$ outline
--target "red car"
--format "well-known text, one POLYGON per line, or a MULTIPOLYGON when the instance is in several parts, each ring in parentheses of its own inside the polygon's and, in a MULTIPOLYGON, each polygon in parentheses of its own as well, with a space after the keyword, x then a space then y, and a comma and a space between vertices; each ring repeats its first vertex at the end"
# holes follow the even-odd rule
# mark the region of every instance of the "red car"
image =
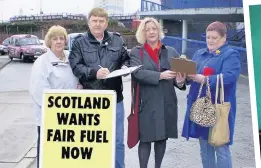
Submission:
POLYGON ((21 35, 14 35, 10 37, 10 41, 8 47, 8 54, 10 59, 17 58, 21 59, 24 62, 28 60, 34 60, 38 58, 40 56, 48 50, 42 45, 41 44, 37 36, 32 35, 28 34, 23 34, 21 35))

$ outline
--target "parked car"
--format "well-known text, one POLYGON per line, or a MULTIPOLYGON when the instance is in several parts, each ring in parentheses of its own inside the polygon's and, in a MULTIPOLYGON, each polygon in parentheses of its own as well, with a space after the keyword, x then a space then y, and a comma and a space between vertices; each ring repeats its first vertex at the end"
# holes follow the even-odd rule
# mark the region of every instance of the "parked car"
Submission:
POLYGON ((28 60, 34 60, 41 56, 43 53, 47 52, 47 49, 42 45, 41 44, 38 37, 33 35, 27 34, 23 34, 19 35, 14 35, 10 37, 10 42, 8 46, 8 51, 9 57, 10 59, 17 58, 21 59, 24 62, 28 60))
POLYGON ((72 45, 76 37, 80 35, 84 35, 84 33, 70 33, 72 34, 68 34, 68 43, 66 49, 70 51, 69 52, 71 51, 72 45))
POLYGON ((10 38, 6 38, 2 43, 1 45, 0 43, 0 55, 4 55, 8 53, 8 49, 9 41, 10 38))
POLYGON ((6 55, 4 54, 8 53, 8 47, 5 46, 0 44, 0 55, 6 55))
POLYGON ((43 39, 39 39, 41 45, 42 45, 46 47, 45 42, 43 39))
POLYGON ((45 45, 45 41, 41 39, 39 39, 39 41, 41 45, 45 45))
POLYGON ((10 38, 6 38, 2 43, 2 45, 6 46, 7 47, 8 46, 10 42, 10 38))
POLYGON ((47 47, 45 43, 45 40, 39 39, 40 43, 43 47, 47 49, 47 47))

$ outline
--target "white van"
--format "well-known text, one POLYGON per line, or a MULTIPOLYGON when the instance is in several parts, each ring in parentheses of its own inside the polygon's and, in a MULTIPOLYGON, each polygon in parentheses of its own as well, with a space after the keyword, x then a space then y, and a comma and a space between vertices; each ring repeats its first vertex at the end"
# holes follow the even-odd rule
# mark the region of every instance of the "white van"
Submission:
POLYGON ((68 50, 70 53, 72 46, 72 45, 76 36, 80 35, 78 34, 84 35, 84 33, 70 33, 72 34, 68 34, 68 50))

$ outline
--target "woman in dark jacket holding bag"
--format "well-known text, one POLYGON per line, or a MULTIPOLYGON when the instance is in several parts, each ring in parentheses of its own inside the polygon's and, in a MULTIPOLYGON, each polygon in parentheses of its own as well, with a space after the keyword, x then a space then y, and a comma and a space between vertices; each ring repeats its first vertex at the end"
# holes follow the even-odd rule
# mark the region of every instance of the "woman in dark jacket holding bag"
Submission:
MULTIPOLYGON (((239 76, 241 68, 240 63, 239 52, 229 47, 226 41, 226 34, 227 30, 225 25, 220 22, 213 22, 208 26, 206 30, 206 34, 207 48, 201 49, 197 51, 194 55, 192 60, 197 63, 197 75, 189 75, 191 80, 190 85, 190 89, 189 93, 187 97, 187 109, 183 129, 182 136, 188 139, 190 138, 199 138, 200 150, 202 161, 203 168, 232 168, 232 161, 229 146, 233 144, 233 138, 236 114, 236 92, 237 80, 239 76), (207 76, 209 79, 210 90, 212 99, 212 104, 216 103, 215 102, 215 98, 217 75, 222 74, 223 75, 225 98, 225 102, 230 102, 231 106, 228 119, 230 134, 230 141, 226 144, 221 146, 215 147, 208 143, 209 129, 208 127, 203 127, 197 124, 190 120, 191 108, 193 104, 197 99, 198 94, 201 82, 206 83, 207 76)), ((201 97, 206 95, 206 87, 203 87, 201 97)))
POLYGON ((179 57, 179 55, 174 48, 165 46, 160 41, 164 36, 160 25, 156 19, 152 18, 145 18, 140 24, 136 34, 137 41, 143 46, 133 48, 130 53, 130 65, 133 66, 143 65, 142 68, 133 73, 132 79, 139 84, 140 88, 139 119, 139 144, 138 151, 140 166, 140 168, 147 168, 149 158, 151 149, 151 143, 154 142, 155 158, 155 167, 160 168, 166 147, 166 140, 169 138, 178 138, 177 124, 178 114, 177 116, 178 108, 177 102, 178 103, 174 86, 182 90, 186 90, 186 86, 184 83, 185 79, 185 75, 182 76, 181 74, 170 71, 170 57, 179 57))

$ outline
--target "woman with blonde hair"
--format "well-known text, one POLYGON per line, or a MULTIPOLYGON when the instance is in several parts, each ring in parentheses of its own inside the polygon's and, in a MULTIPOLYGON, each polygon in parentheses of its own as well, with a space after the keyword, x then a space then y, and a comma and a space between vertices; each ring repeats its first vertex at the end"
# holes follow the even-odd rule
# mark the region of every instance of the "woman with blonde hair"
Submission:
POLYGON ((40 137, 41 119, 42 97, 44 89, 75 89, 79 86, 78 84, 78 80, 73 74, 69 64, 68 57, 69 53, 64 51, 64 49, 67 43, 67 33, 64 27, 59 26, 52 26, 47 33, 45 37, 45 43, 48 48, 46 53, 40 56, 34 63, 32 70, 30 82, 30 86, 29 90, 34 103, 36 114, 36 120, 38 133, 37 152, 37 168, 39 167, 39 155, 40 137))
POLYGON ((139 85, 140 90, 136 90, 135 94, 140 94, 140 99, 138 105, 137 103, 139 116, 139 141, 140 139, 138 150, 140 168, 147 168, 149 158, 151 149, 151 143, 154 142, 155 160, 155 168, 160 168, 165 153, 166 145, 166 140, 169 138, 178 138, 177 124, 178 114, 177 116, 178 108, 177 104, 178 102, 174 86, 181 90, 185 90, 186 86, 184 83, 185 79, 185 75, 183 76, 179 73, 174 72, 170 70, 170 61, 171 57, 179 57, 179 55, 175 49, 162 44, 161 40, 164 36, 161 26, 157 20, 153 18, 145 18, 140 24, 136 33, 137 40, 141 45, 132 49, 130 53, 130 65, 133 66, 143 65, 142 68, 132 74, 132 80, 139 85))

